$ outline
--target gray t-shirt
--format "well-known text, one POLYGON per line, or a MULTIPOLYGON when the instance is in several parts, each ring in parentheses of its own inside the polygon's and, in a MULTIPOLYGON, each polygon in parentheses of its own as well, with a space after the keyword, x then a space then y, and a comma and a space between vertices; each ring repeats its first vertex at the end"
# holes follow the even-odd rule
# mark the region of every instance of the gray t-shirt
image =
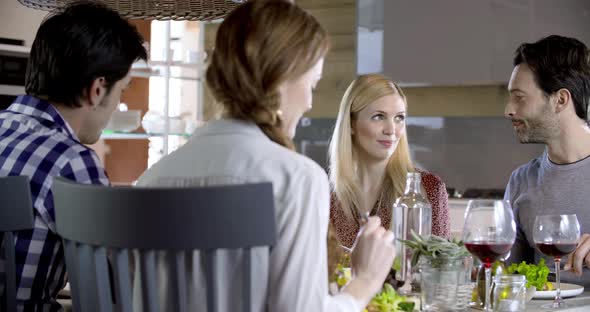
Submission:
MULTIPOLYGON (((546 150, 542 155, 517 169, 512 174, 506 189, 505 197, 512 205, 517 226, 517 237, 509 258, 508 263, 527 261, 527 263, 537 263, 541 257, 545 258, 548 265, 553 272, 553 259, 542 255, 535 247, 533 239, 533 228, 536 215, 553 214, 576 214, 580 223, 582 233, 590 233, 590 156, 571 164, 559 165, 550 161, 546 150)), ((571 273, 562 271, 561 281, 590 287, 590 272, 589 268, 584 268, 583 275, 578 277, 571 273)), ((564 258, 562 264, 566 262, 564 258)))

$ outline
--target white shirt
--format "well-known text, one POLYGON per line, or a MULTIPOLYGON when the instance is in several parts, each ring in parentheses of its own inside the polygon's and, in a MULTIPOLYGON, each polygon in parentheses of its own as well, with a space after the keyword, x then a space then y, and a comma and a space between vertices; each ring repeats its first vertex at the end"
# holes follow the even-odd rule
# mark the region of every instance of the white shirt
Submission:
MULTIPOLYGON (((226 119, 214 121, 197 130, 186 144, 157 163, 140 177, 138 184, 142 186, 191 185, 209 185, 227 182, 238 183, 272 182, 275 201, 278 239, 270 254, 261 250, 252 250, 257 259, 253 261, 254 271, 252 275, 254 311, 361 311, 362 307, 352 296, 345 294, 330 296, 328 292, 327 249, 327 232, 329 216, 329 186, 327 176, 321 167, 311 160, 270 140, 255 124, 243 121, 226 119)), ((240 255, 235 251, 224 250, 219 259, 220 273, 216 278, 219 284, 220 311, 240 311, 240 282, 234 278, 240 269, 240 255)), ((204 280, 197 251, 194 253, 191 267, 187 268, 189 288, 189 305, 192 311, 205 311, 204 280)), ((165 281, 166 271, 165 264, 160 266, 160 280, 165 281)), ((166 285, 162 285, 160 295, 168 297, 166 285)), ((169 306, 164 299, 161 310, 169 306)))

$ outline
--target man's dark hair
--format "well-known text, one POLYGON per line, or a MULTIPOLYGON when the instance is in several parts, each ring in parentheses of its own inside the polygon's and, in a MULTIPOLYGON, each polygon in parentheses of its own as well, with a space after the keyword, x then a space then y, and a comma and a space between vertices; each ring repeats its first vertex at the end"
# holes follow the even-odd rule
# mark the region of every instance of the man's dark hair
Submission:
POLYGON ((40 26, 32 46, 27 68, 25 89, 27 94, 45 98, 50 101, 63 104, 72 107, 79 107, 78 99, 86 92, 96 78, 104 77, 109 93, 113 84, 125 77, 134 61, 140 59, 147 60, 147 54, 143 44, 144 40, 135 27, 122 18, 119 14, 100 3, 92 1, 77 1, 57 10, 47 17, 40 26))
POLYGON ((588 121, 588 111, 590 99, 590 56, 587 46, 583 43, 576 39, 555 35, 551 35, 540 40, 534 43, 524 43, 517 48, 514 59, 514 66, 524 63, 528 65, 534 74, 536 82, 547 97, 562 88, 569 90, 571 94, 577 116, 584 120, 588 121))

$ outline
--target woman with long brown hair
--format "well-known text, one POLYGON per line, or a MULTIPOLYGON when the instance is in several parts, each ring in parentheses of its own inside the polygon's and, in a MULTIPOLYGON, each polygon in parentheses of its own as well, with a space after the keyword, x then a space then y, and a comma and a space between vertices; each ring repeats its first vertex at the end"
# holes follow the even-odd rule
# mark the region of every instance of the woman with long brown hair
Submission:
MULTIPOLYGON (((329 40, 325 31, 313 16, 288 1, 255 0, 246 2, 227 17, 218 30, 215 47, 206 76, 207 84, 222 111, 220 120, 211 121, 196 131, 188 143, 156 164, 140 178, 139 185, 203 185, 219 183, 248 183, 269 181, 273 183, 278 234, 278 240, 270 253, 253 250, 258 260, 254 265, 254 290, 252 297, 253 311, 360 311, 379 290, 392 263, 394 254, 392 233, 380 226, 380 220, 374 217, 369 220, 352 256, 354 277, 340 295, 328 296, 326 237, 329 220, 329 185, 327 175, 316 163, 294 151, 292 141, 297 123, 304 112, 310 109, 312 104, 312 92, 321 77, 324 57, 329 49, 329 40)), ((239 311, 242 303, 235 294, 240 292, 240 283, 234 283, 234 277, 241 255, 230 252, 218 255, 220 275, 215 278, 221 287, 218 304, 222 311, 239 311)), ((205 309, 199 300, 204 288, 199 282, 194 282, 195 295, 191 306, 200 311, 205 309)), ((202 277, 195 274, 196 270, 192 271, 192 281, 201 281, 202 277)), ((198 267, 198 256, 193 264, 198 267)))

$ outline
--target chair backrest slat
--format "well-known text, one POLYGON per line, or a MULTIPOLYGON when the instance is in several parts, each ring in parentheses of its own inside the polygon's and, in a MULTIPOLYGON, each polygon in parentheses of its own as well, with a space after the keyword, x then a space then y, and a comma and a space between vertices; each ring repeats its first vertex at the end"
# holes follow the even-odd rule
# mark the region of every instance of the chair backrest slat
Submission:
POLYGON ((0 310, 13 311, 17 311, 16 302, 16 295, 17 291, 16 278, 15 247, 15 237, 13 232, 24 230, 31 230, 34 226, 34 215, 30 189, 29 177, 23 176, 0 177, 0 197, 2 201, 0 208, 0 240, 4 250, 2 257, 5 261, 5 276, 3 281, 0 281, 4 287, 4 297, 0 305, 0 310))
POLYGON ((204 276, 206 283, 207 311, 218 312, 219 306, 219 291, 223 285, 218 285, 219 267, 216 255, 218 249, 244 250, 244 287, 243 296, 245 311, 251 311, 252 247, 275 245, 277 235, 272 184, 266 183, 180 188, 162 187, 155 188, 111 187, 78 184, 56 177, 53 185, 57 232, 66 242, 66 248, 77 247, 75 252, 66 258, 69 269, 73 268, 78 271, 70 276, 77 278, 78 282, 71 281, 72 288, 78 288, 79 305, 74 297, 74 307, 85 307, 102 307, 111 302, 115 307, 111 311, 131 312, 133 303, 142 304, 142 311, 157 311, 161 308, 160 301, 175 311, 188 311, 188 304, 193 295, 188 293, 187 267, 193 265, 186 260, 196 250, 205 264, 204 276), (160 281, 156 270, 160 255, 165 255, 167 262, 168 281, 160 281), (158 297, 163 284, 168 284, 172 300, 163 301, 158 297), (110 262, 113 268, 113 283, 99 279, 109 278, 108 266, 110 262), (135 273, 136 289, 131 289, 131 273, 135 273), (135 256, 134 269, 130 270, 130 253, 135 256), (134 295, 142 297, 137 301, 132 300, 134 295), (92 254, 85 250, 96 250, 92 254), (115 296, 110 296, 112 288, 115 296))
MULTIPOLYGON (((12 232, 4 232, 3 237, 4 253, 3 257, 9 261, 5 261, 5 274, 4 291, 6 298, 5 303, 7 308, 7 312, 10 308, 16 309, 16 268, 14 260, 15 258, 15 253, 14 236, 12 232)), ((0 307, 2 306, 0 303, 0 307)))
POLYGON ((251 295, 252 287, 251 283, 252 265, 252 258, 253 256, 250 248, 245 248, 243 252, 243 259, 242 266, 243 264, 242 275, 242 298, 244 310, 243 312, 249 312, 252 310, 251 301, 251 295))
POLYGON ((155 251, 151 250, 146 251, 139 251, 140 266, 140 270, 143 278, 141 285, 142 296, 143 302, 143 310, 149 312, 154 312, 158 311, 158 300, 157 293, 158 295, 156 272, 156 256, 155 251))
POLYGON ((216 256, 217 254, 215 250, 206 250, 201 253, 204 258, 204 260, 206 271, 205 271, 207 287, 207 311, 218 312, 217 302, 218 298, 217 289, 218 286, 216 277, 218 273, 216 263, 216 256))
POLYGON ((103 247, 94 248, 93 258, 95 265, 95 270, 97 287, 98 305, 100 312, 113 312, 113 302, 111 294, 111 286, 110 277, 109 270, 107 262, 106 249, 103 247), (110 278, 99 278, 101 277, 108 277, 110 278))
POLYGON ((77 253, 77 243, 73 241, 64 240, 64 250, 68 272, 69 278, 70 287, 70 291, 72 299, 72 305, 73 311, 82 311, 81 306, 81 297, 82 295, 79 290, 81 287, 81 280, 79 276, 80 269, 79 264, 77 253))
POLYGON ((79 244, 76 249, 78 260, 78 273, 81 304, 83 311, 98 311, 97 284, 95 270, 94 266, 95 266, 92 246, 83 244, 79 244))
POLYGON ((129 253, 127 249, 117 249, 113 251, 113 263, 114 281, 116 308, 117 312, 132 312, 132 308, 131 301, 124 298, 132 298, 132 292, 131 284, 129 253))
POLYGON ((176 295, 176 300, 173 301, 174 307, 174 311, 182 312, 186 312, 188 308, 187 305, 187 294, 186 271, 186 262, 185 264, 186 252, 184 251, 172 251, 167 255, 172 259, 168 262, 172 264, 172 276, 170 277, 171 281, 172 294, 176 295))

